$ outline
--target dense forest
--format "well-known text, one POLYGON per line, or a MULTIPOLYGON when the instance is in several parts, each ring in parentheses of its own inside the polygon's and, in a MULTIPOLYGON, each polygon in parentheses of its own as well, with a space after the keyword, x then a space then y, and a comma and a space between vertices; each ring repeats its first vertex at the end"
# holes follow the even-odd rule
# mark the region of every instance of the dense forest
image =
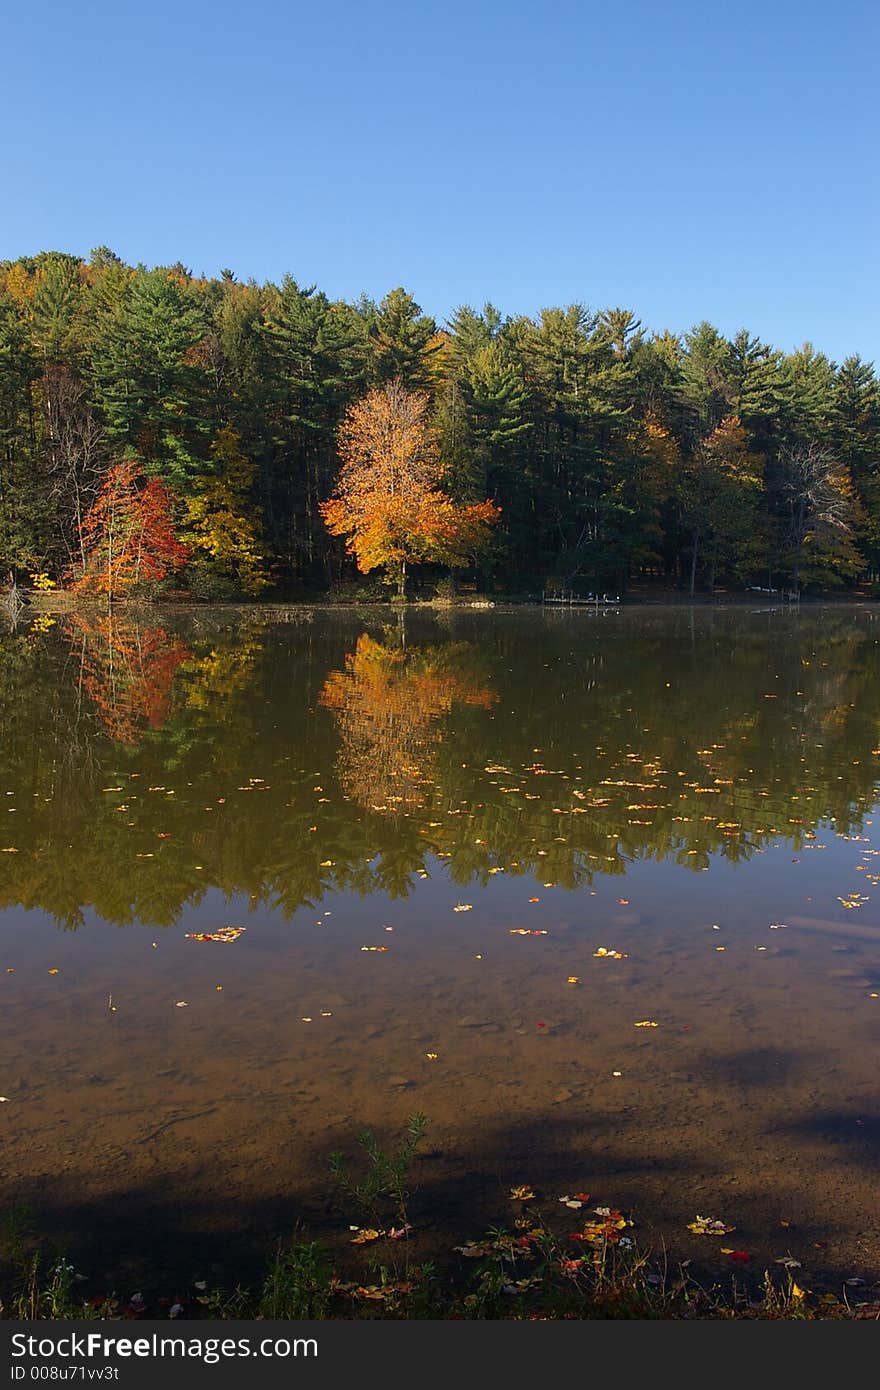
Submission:
POLYGON ((547 307, 534 318, 463 306, 441 327, 400 287, 380 301, 339 302, 287 276, 280 285, 196 277, 185 267, 130 267, 101 247, 87 261, 56 251, 0 263, 0 565, 23 583, 68 585, 82 579, 99 538, 106 544, 120 496, 148 517, 160 562, 130 572, 147 594, 186 591, 201 599, 329 591, 384 596, 378 574, 361 575, 325 520, 340 473, 340 427, 369 392, 392 386, 423 401, 443 498, 465 510, 493 502, 495 523, 471 551, 420 566, 421 593, 445 592, 453 571, 486 591, 525 594, 564 589, 623 591, 637 579, 706 592, 720 585, 813 588, 875 579, 880 565, 880 387, 872 365, 854 355, 837 365, 810 344, 784 354, 743 329, 730 340, 706 321, 682 334, 647 332, 631 311, 547 307))

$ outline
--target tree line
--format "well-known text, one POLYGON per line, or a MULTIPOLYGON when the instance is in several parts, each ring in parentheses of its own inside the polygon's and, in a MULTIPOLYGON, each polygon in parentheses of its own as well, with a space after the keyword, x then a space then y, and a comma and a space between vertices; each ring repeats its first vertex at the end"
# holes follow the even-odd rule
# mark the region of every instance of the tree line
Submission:
MULTIPOLYGON (((683 333, 648 332, 631 311, 570 305, 507 318, 493 306, 459 308, 441 326, 402 288, 349 304, 286 276, 280 284, 194 276, 185 266, 130 267, 105 247, 87 260, 55 251, 0 263, 0 564, 22 581, 100 586, 119 560, 127 586, 158 595, 172 585, 203 599, 328 589, 341 592, 356 580, 355 567, 401 581, 408 557, 420 565, 423 585, 448 584, 450 571, 463 568, 479 586, 521 593, 558 589, 622 589, 639 578, 697 591, 723 583, 822 587, 876 576, 880 563, 880 388, 873 366, 854 354, 838 365, 810 344, 785 354, 744 329, 729 339, 706 321, 683 333), (430 468, 419 473, 418 544, 390 550, 369 518, 367 541, 342 546, 353 498, 344 492, 366 403, 383 401, 417 417, 430 468)), ((360 448, 361 477, 372 477, 372 507, 387 471, 360 448)), ((414 511, 403 496, 382 518, 414 511)))

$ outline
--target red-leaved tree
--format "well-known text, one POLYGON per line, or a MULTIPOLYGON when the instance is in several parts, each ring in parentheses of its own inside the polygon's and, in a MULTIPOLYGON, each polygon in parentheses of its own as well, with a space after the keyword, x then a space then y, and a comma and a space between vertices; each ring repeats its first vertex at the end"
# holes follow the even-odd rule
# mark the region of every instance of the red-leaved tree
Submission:
POLYGON ((71 587, 75 590, 105 593, 110 600, 145 581, 159 580, 183 565, 188 557, 188 549, 177 538, 173 522, 171 496, 165 484, 158 478, 145 478, 141 464, 136 460, 123 460, 110 467, 98 496, 81 525, 81 540, 86 564, 71 587))

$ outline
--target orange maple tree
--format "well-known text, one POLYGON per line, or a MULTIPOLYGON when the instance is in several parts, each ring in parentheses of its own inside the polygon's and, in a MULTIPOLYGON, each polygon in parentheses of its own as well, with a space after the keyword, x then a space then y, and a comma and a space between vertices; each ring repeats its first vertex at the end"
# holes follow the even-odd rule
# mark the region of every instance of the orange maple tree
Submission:
POLYGON ((187 561, 188 550, 176 537, 172 516, 172 498, 166 485, 158 478, 145 479, 140 461, 126 458, 110 467, 98 496, 80 526, 85 565, 71 588, 107 594, 110 599, 144 581, 161 579, 187 561))
POLYGON ((380 567, 397 584, 399 597, 404 597, 408 565, 427 562, 459 567, 468 563, 488 542, 491 528, 501 513, 491 500, 464 506, 453 501, 439 486, 441 471, 437 433, 428 421, 428 393, 407 391, 399 378, 369 393, 347 411, 338 433, 338 447, 342 464, 333 496, 319 506, 326 526, 333 535, 346 537, 346 548, 363 574, 380 567))

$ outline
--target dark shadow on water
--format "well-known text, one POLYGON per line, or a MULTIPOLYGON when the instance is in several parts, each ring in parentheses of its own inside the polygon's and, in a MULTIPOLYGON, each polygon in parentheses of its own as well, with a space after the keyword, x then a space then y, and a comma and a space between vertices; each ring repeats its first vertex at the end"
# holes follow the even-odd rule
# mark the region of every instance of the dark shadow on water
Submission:
POLYGON ((692 1070, 696 1074, 715 1085, 744 1089, 773 1088, 808 1078, 821 1063, 821 1053, 817 1050, 800 1049, 796 1051, 773 1046, 735 1050, 720 1056, 714 1052, 695 1057, 692 1070))
MULTIPOLYGON (((418 1236, 412 1258, 448 1261, 453 1245, 499 1226, 511 1229, 522 1208, 510 1201, 510 1185, 533 1180, 538 1197, 529 1214, 541 1213, 558 1235, 579 1228, 581 1215, 561 1210, 558 1197, 587 1183, 596 1203, 618 1204, 636 1217, 635 1236, 642 1249, 668 1252, 672 1268, 680 1258, 693 1259, 692 1271, 719 1282, 731 1276, 710 1262, 716 1248, 688 1239, 685 1220, 707 1209, 705 1193, 712 1192, 736 1207, 737 1241, 756 1252, 748 1273, 756 1278, 791 1246, 807 1251, 813 1288, 832 1288, 855 1273, 877 1276, 868 1254, 841 1245, 853 1237, 831 1209, 821 1226, 802 1223, 796 1231, 767 1231, 768 1194, 759 1185, 731 1194, 728 1174, 701 1154, 690 1158, 649 1150, 638 1156, 614 1146, 603 1131, 585 1139, 583 1120, 545 1118, 457 1135, 454 1145, 432 1140, 431 1129, 411 1171, 409 1212, 418 1236), (648 1211, 643 1185, 659 1175, 666 1190, 676 1194, 675 1211, 648 1211), (467 1151, 465 1164, 457 1162, 459 1147, 467 1151), (823 1249, 837 1242, 840 1253, 823 1249)), ((357 1163, 356 1128, 333 1132, 310 1154, 300 1147, 296 1165, 315 1174, 309 1182, 268 1197, 223 1189, 222 1173, 214 1173, 213 1190, 206 1195, 203 1167, 127 1187, 123 1179, 116 1189, 96 1198, 79 1196, 62 1177, 50 1188, 25 1185, 5 1198, 5 1211, 19 1201, 30 1207, 37 1231, 53 1252, 65 1253, 88 1278, 87 1292, 151 1290, 155 1296, 176 1296, 200 1280, 231 1290, 236 1284, 257 1287, 276 1244, 298 1234, 322 1241, 340 1269, 364 1269, 369 1253, 351 1251, 349 1225, 364 1220, 337 1189, 328 1167, 328 1155, 337 1148, 357 1163)), ((876 1168, 880 1150, 880 1121, 866 1118, 858 1128, 849 1114, 827 1114, 792 1125, 792 1135, 851 1147, 850 1157, 876 1168)), ((376 1137, 391 1147, 399 1132, 390 1129, 376 1137)))

